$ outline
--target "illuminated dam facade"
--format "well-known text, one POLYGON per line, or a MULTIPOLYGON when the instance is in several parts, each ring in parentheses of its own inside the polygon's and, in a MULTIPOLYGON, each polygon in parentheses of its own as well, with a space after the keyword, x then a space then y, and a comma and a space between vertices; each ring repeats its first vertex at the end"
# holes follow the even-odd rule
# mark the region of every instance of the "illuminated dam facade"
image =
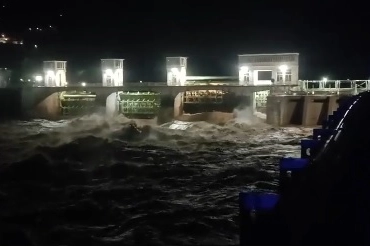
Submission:
MULTIPOLYGON (((222 112, 230 114, 230 118, 232 117, 234 108, 251 105, 250 101, 256 91, 268 90, 271 86, 255 86, 221 85, 211 86, 205 85, 183 86, 172 86, 153 84, 147 84, 131 83, 123 86, 113 87, 104 87, 100 85, 70 85, 67 87, 33 87, 21 89, 22 110, 28 117, 39 118, 57 119, 63 117, 98 112, 105 113, 110 116, 122 114, 129 118, 135 118, 148 119, 157 117, 161 123, 175 119, 181 120, 184 115, 198 113, 222 112)), ((282 86, 281 87, 287 88, 290 86, 282 86)))
MULTIPOLYGON (((298 81, 299 63, 299 53, 282 53, 278 54, 255 54, 239 55, 239 75, 234 77, 204 76, 187 76, 187 57, 166 57, 167 81, 158 83, 142 82, 131 83, 124 81, 124 59, 101 59, 102 82, 95 84, 81 82, 77 83, 67 83, 67 61, 44 61, 44 67, 43 76, 39 76, 36 84, 18 88, 7 87, 10 75, 10 70, 0 70, 1 86, 0 92, 3 102, 7 97, 10 104, 18 99, 22 114, 28 117, 54 119, 97 113, 105 113, 111 116, 121 114, 129 118, 138 119, 152 119, 157 118, 161 123, 175 119, 186 120, 183 116, 220 113, 227 119, 233 118, 240 110, 247 109, 254 113, 258 112, 264 113, 267 122, 276 125, 314 125, 336 108, 340 95, 347 95, 356 94, 357 90, 368 90, 369 85, 368 81, 331 81, 326 78, 321 81, 298 81), (350 87, 341 87, 345 84, 350 87)), ((198 121, 207 120, 197 117, 192 119, 198 121)))
POLYGON ((239 59, 240 68, 239 77, 195 76, 187 76, 187 57, 166 57, 167 81, 162 83, 134 83, 124 82, 124 72, 123 59, 101 59, 102 84, 88 84, 84 83, 74 84, 67 83, 67 61, 44 61, 44 80, 31 89, 29 88, 22 95, 22 103, 24 112, 31 113, 32 116, 39 117, 73 116, 107 110, 105 111, 111 115, 122 114, 129 118, 154 118, 166 111, 165 115, 173 115, 173 119, 185 114, 198 114, 206 112, 221 112, 233 114, 235 108, 251 107, 255 110, 263 111, 266 106, 266 98, 272 88, 281 88, 277 91, 288 91, 290 87, 297 86, 297 77, 298 69, 290 70, 296 65, 291 62, 298 62, 298 57, 293 53, 293 61, 291 54, 261 54, 248 59, 239 59), (290 66, 282 72, 289 79, 283 82, 279 68, 283 66, 290 66), (270 70, 269 81, 265 78, 270 70), (257 62, 256 57, 265 58, 257 62), (275 86, 274 77, 279 82, 275 86))
MULTIPOLYGON (((62 91, 52 94, 51 101, 48 100, 49 95, 46 102, 42 101, 40 102, 47 111, 42 115, 46 116, 50 115, 54 116, 58 115, 63 116, 74 116, 93 113, 101 110, 106 106, 104 100, 99 97, 98 87, 119 87, 123 88, 123 59, 101 59, 102 79, 102 84, 98 85, 93 85, 95 90, 86 90, 86 83, 76 84, 81 87, 70 91, 71 86, 66 82, 66 74, 67 70, 66 61, 48 61, 44 62, 44 85, 37 84, 38 87, 46 87, 50 88, 57 87, 62 88, 67 91, 62 91), (56 95, 58 99, 55 99, 56 95)), ((115 101, 113 104, 117 114, 123 114, 127 117, 132 118, 154 118, 158 113, 160 106, 160 98, 158 93, 147 91, 137 91, 133 92, 127 91, 117 91, 115 94, 115 101)), ((42 109, 35 112, 42 113, 42 109)), ((108 102, 112 105, 111 101, 108 102)))

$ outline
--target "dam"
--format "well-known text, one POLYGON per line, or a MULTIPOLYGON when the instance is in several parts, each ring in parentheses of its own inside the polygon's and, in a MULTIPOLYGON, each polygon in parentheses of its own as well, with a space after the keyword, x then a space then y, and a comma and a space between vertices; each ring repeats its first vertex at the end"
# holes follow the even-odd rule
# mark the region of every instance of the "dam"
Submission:
MULTIPOLYGON (((269 89, 271 86, 252 86, 226 85, 208 86, 204 85, 188 86, 170 86, 154 84, 142 84, 132 83, 116 87, 103 87, 99 85, 88 85, 84 86, 76 85, 70 85, 67 87, 34 87, 18 89, 22 96, 21 98, 22 112, 36 118, 56 118, 63 115, 89 114, 101 109, 109 115, 123 114, 128 117, 137 118, 152 118, 167 111, 171 116, 175 118, 185 114, 191 114, 216 111, 225 112, 232 112, 233 109, 241 105, 249 106, 255 92, 269 89)), ((289 87, 284 85, 284 88, 289 87)))
POLYGON ((67 61, 44 61, 43 66, 43 76, 32 83, 27 84, 22 87, 12 87, 9 82, 11 75, 10 70, 0 70, 1 116, 20 115, 31 118, 60 119, 99 112, 113 116, 119 114, 135 119, 150 119, 157 118, 159 122, 191 119, 197 121, 207 121, 207 115, 215 113, 221 114, 225 121, 235 118, 235 110, 247 109, 253 113, 263 113, 267 123, 278 126, 296 125, 309 126, 317 125, 337 108, 340 101, 349 96, 368 89, 368 81, 352 81, 348 80, 330 81, 326 79, 321 81, 303 81, 298 79, 299 65, 299 53, 280 53, 276 54, 247 54, 238 56, 239 75, 234 77, 216 76, 187 76, 187 57, 166 57, 167 82, 124 82, 123 59, 101 59, 102 83, 67 83, 67 61))

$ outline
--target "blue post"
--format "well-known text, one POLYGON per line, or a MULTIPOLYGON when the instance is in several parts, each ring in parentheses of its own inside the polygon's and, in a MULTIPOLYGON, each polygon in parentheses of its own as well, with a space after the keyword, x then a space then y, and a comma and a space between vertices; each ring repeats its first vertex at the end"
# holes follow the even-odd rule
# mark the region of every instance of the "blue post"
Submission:
POLYGON ((281 158, 279 166, 281 172, 282 171, 295 171, 300 170, 306 167, 309 163, 309 159, 305 158, 294 158, 289 157, 285 158, 281 158))
POLYGON ((321 142, 317 140, 307 139, 302 139, 301 142, 301 158, 310 158, 315 156, 320 147, 321 142))
POLYGON ((241 192, 239 195, 240 225, 240 245, 272 245, 274 240, 273 236, 265 237, 274 228, 275 233, 277 229, 273 226, 276 226, 276 218, 274 218, 274 210, 279 200, 279 195, 274 193, 250 192, 241 192), (268 244, 270 241, 272 244, 268 244))
POLYGON ((290 158, 283 158, 280 160, 279 167, 280 171, 279 176, 279 191, 282 196, 286 195, 292 188, 292 183, 293 183, 299 180, 304 169, 308 166, 309 162, 309 158, 292 158, 288 157, 290 158))

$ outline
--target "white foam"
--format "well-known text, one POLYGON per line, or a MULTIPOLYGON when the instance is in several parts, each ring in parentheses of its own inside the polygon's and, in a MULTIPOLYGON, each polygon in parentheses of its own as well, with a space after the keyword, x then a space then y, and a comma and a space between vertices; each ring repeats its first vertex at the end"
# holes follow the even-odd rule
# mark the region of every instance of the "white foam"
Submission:
POLYGON ((170 129, 185 130, 189 128, 193 127, 194 123, 188 122, 178 121, 174 121, 168 128, 170 129))

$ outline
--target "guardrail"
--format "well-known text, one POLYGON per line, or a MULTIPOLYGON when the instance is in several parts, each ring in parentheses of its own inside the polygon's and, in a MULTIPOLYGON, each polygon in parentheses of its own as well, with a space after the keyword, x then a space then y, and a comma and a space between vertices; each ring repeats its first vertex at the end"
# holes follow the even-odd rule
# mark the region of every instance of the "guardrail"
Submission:
POLYGON ((343 93, 347 93, 355 95, 361 92, 370 90, 370 80, 320 80, 316 81, 303 80, 299 82, 300 88, 297 90, 312 93, 320 92, 331 93, 336 93, 338 94, 343 93))
MULTIPOLYGON (((126 83, 123 83, 123 88, 125 85, 130 86, 140 87, 155 86, 167 86, 167 83, 163 82, 130 82, 126 83)), ((86 87, 103 87, 103 84, 101 83, 90 83, 86 84, 86 87)), ((75 83, 71 84, 69 84, 65 87, 78 87, 82 86, 81 83, 75 83)), ((118 86, 111 86, 112 87, 120 87, 118 86)), ((106 87, 110 87, 110 86, 106 86, 106 87)))
MULTIPOLYGON (((83 84, 79 83, 75 84, 68 83, 67 85, 62 87, 76 87, 81 88, 85 87, 89 88, 98 87, 105 87, 109 88, 111 87, 115 88, 134 87, 136 88, 141 87, 176 87, 224 87, 222 86, 229 87, 278 87, 276 88, 283 87, 295 87, 300 86, 297 84, 293 85, 287 84, 265 85, 240 85, 237 83, 190 83, 186 84, 183 86, 175 85, 177 86, 168 86, 167 83, 157 82, 144 82, 140 83, 138 82, 136 83, 125 83, 121 86, 104 86, 100 83, 93 83, 83 84)), ((56 86, 51 86, 32 85, 28 86, 22 86, 25 87, 58 87, 56 86)), ((19 87, 15 87, 13 88, 17 88, 19 87)))
MULTIPOLYGON (((293 93, 308 93, 313 94, 318 93, 325 93, 348 94, 355 95, 362 92, 370 90, 370 80, 300 80, 296 85, 290 85, 289 91, 293 93)), ((167 82, 125 82, 124 85, 138 87, 167 86, 167 82)), ((190 83, 184 86, 225 86, 243 86, 236 83, 224 82, 219 85, 214 85, 218 83, 202 83, 200 82, 194 83, 190 83)), ((85 85, 88 87, 103 87, 102 83, 90 83, 85 85)), ((66 87, 85 87, 80 83, 67 84, 66 87)), ((289 84, 280 84, 276 83, 278 84, 270 85, 272 87, 276 87, 289 86, 289 84)), ((8 86, 8 88, 19 88, 19 86, 8 86)), ((30 86, 31 87, 46 87, 36 85, 30 86)), ((261 85, 254 85, 257 86, 263 86, 261 85)))

